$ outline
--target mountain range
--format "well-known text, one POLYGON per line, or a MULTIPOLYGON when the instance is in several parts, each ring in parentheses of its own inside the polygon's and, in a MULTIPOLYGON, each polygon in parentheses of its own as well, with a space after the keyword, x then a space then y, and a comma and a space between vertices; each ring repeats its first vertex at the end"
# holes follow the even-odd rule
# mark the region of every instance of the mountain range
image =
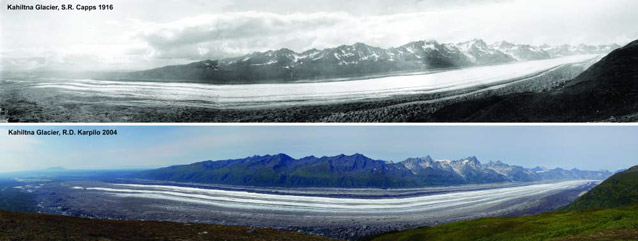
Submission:
POLYGON ((520 217, 496 217, 465 221, 396 232, 391 232, 362 239, 379 241, 424 240, 534 240, 638 240, 638 225, 636 221, 638 216, 638 165, 629 169, 614 175, 587 192, 560 211, 520 217))
POLYGON ((594 179, 601 180, 612 175, 607 171, 584 171, 576 169, 566 170, 558 168, 548 169, 539 167, 532 169, 506 164, 500 161, 483 164, 475 157, 470 157, 459 160, 435 160, 428 156, 420 158, 409 158, 400 162, 394 162, 372 159, 360 154, 317 157, 312 156, 296 159, 284 154, 255 156, 240 159, 200 162, 188 165, 181 165, 145 171, 135 174, 136 178, 166 181, 271 187, 340 187, 395 188, 471 184, 514 182, 526 182, 552 180, 594 179))
POLYGON ((386 49, 359 43, 320 50, 313 49, 298 53, 286 48, 262 52, 255 52, 244 56, 217 60, 207 60, 184 65, 169 66, 144 71, 121 73, 115 77, 122 80, 193 81, 217 84, 236 84, 284 82, 342 77, 357 77, 384 74, 395 72, 412 72, 442 69, 462 68, 466 67, 545 59, 578 54, 600 54, 607 53, 619 47, 618 45, 584 45, 572 46, 568 45, 554 46, 545 45, 535 46, 509 43, 505 41, 489 44, 479 39, 458 43, 440 43, 434 40, 413 42, 397 47, 386 49))
POLYGON ((591 121, 634 121, 638 119, 638 60, 638 39, 621 48, 616 49, 569 82, 550 91, 536 93, 532 92, 516 93, 500 96, 489 96, 484 98, 460 102, 446 106, 422 120, 413 120, 411 121, 460 122, 466 121, 475 122, 580 122, 591 121))

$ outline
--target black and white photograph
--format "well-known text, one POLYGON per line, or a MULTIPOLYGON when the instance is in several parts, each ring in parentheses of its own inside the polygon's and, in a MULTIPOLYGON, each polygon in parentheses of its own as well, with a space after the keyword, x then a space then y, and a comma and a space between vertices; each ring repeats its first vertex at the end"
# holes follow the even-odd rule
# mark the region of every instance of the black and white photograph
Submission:
POLYGON ((40 126, 36 127, 0 126, 0 226, 0 240, 343 240, 636 240, 638 236, 638 130, 637 126, 302 126, 137 126, 133 127, 71 126, 40 126))
POLYGON ((449 1, 427 0, 388 1, 226 0, 153 1, 149 0, 68 1, 2 0, 0 42, 0 121, 23 123, 212 123, 249 122, 318 123, 403 122, 421 123, 442 122, 632 122, 638 120, 638 13, 638 2, 633 0, 453 0, 449 1))

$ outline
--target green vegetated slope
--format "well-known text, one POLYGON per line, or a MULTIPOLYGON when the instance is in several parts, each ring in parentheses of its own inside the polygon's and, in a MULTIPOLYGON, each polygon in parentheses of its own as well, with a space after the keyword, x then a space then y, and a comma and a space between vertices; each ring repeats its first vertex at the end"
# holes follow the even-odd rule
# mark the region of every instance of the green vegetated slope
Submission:
POLYGON ((98 220, 45 214, 19 213, 0 211, 0 240, 59 240, 72 241, 79 240, 83 241, 92 240, 184 240, 273 240, 279 241, 294 240, 332 240, 327 238, 305 234, 293 231, 232 226, 201 224, 190 224, 167 222, 141 221, 124 221, 98 220))
POLYGON ((503 218, 489 218, 453 223, 443 225, 387 234, 371 238, 369 240, 387 241, 412 240, 501 240, 505 241, 524 240, 638 240, 638 206, 630 206, 621 208, 590 211, 568 211, 547 213, 530 216, 503 218))
POLYGON ((534 170, 498 162, 481 163, 476 157, 468 157, 463 159, 450 161, 437 161, 428 156, 419 158, 409 158, 400 162, 392 162, 371 159, 361 154, 317 157, 312 156, 296 159, 284 154, 256 156, 238 159, 200 162, 187 165, 173 166, 140 172, 134 175, 135 178, 162 181, 269 187, 328 187, 351 188, 399 188, 493 183, 547 181, 587 179, 603 180, 613 174, 606 171, 563 170, 558 168, 549 170, 534 170))
POLYGON ((537 215, 518 217, 488 218, 466 221, 385 234, 369 238, 368 240, 496 240, 510 241, 517 240, 638 240, 638 170, 638 166, 614 175, 566 207, 564 211, 546 213, 537 215))
POLYGON ((638 205, 638 165, 623 172, 614 175, 575 201, 566 208, 568 210, 581 210, 597 208, 611 208, 629 205, 638 205))

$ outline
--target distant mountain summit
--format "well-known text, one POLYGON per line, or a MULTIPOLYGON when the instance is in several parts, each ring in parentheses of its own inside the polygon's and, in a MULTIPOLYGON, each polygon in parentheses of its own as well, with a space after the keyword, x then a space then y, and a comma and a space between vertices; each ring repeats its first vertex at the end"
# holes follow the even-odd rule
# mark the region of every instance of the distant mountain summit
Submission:
POLYGON ((285 82, 309 79, 318 79, 340 77, 355 77, 396 72, 409 72, 499 64, 520 61, 538 60, 577 54, 598 54, 607 53, 620 46, 613 45, 597 46, 581 45, 573 47, 568 45, 539 47, 502 42, 489 45, 482 40, 477 39, 460 43, 441 43, 432 40, 412 42, 402 46, 386 49, 359 43, 320 50, 313 49, 298 53, 286 48, 248 54, 244 56, 217 60, 207 60, 184 65, 169 66, 150 70, 121 74, 118 78, 123 79, 167 81, 195 81, 216 84, 231 84, 285 82))
MULTIPOLYGON (((364 240, 498 240, 638 240, 638 233, 636 221, 638 200, 638 165, 625 171, 614 175, 592 189, 558 212, 550 212, 529 216, 487 218, 439 225, 403 231, 390 232, 385 234, 372 236, 364 240)), ((552 196, 553 202, 569 201, 562 197, 552 196)), ((548 170, 544 168, 533 168, 539 171, 548 170)), ((542 202, 546 204, 550 202, 542 202)))
MULTIPOLYGON (((485 98, 461 102, 447 106, 434 113, 429 121, 443 122, 450 121, 490 122, 494 121, 505 122, 542 122, 546 121, 557 122, 569 121, 574 122, 599 121, 638 121, 638 40, 620 48, 616 49, 569 82, 550 91, 538 93, 520 93, 501 96, 492 96, 485 98)), ((581 53, 589 51, 603 51, 613 47, 593 46, 582 46, 570 47, 565 46, 546 52, 556 54, 575 53, 581 53)))
MULTIPOLYGON (((557 57, 560 55, 551 54, 541 47, 534 46, 528 45, 521 45, 513 44, 505 41, 501 41, 503 42, 493 44, 491 47, 502 52, 510 56, 518 61, 533 60, 537 60, 548 59, 553 57, 557 57)), ((597 52, 596 50, 592 52, 597 52)))
POLYGON ((601 208, 614 208, 633 205, 638 205, 638 166, 633 167, 620 173, 617 173, 576 200, 565 209, 572 210, 598 209, 601 208))
POLYGON ((312 156, 296 159, 284 154, 256 156, 239 159, 216 161, 207 161, 186 165, 174 166, 141 172, 137 174, 136 178, 166 181, 236 185, 280 187, 350 187, 395 188, 488 183, 517 182, 526 182, 547 180, 604 179, 612 174, 606 171, 595 172, 589 171, 554 169, 533 170, 498 162, 483 164, 475 157, 470 157, 459 160, 434 160, 429 156, 418 158, 409 158, 401 162, 395 163, 387 161, 371 159, 361 154, 317 157, 312 156))

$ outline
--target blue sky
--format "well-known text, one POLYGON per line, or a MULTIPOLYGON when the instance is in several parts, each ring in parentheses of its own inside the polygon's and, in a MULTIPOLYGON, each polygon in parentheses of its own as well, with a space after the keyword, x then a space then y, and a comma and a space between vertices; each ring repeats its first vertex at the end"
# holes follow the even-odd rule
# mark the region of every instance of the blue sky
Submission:
POLYGON ((267 154, 285 153, 297 158, 310 155, 318 156, 361 153, 375 159, 398 161, 411 157, 430 155, 436 159, 458 159, 475 155, 483 162, 498 160, 527 167, 541 166, 597 170, 601 169, 616 170, 638 164, 638 126, 442 126, 281 126, 151 127, 17 127, 5 126, 0 128, 0 172, 40 169, 57 166, 73 169, 105 169, 139 167, 155 167, 191 163, 206 160, 217 160, 267 154), (27 136, 9 136, 7 130, 12 129, 118 129, 118 136, 103 136, 85 137, 75 136, 49 137, 27 136))

